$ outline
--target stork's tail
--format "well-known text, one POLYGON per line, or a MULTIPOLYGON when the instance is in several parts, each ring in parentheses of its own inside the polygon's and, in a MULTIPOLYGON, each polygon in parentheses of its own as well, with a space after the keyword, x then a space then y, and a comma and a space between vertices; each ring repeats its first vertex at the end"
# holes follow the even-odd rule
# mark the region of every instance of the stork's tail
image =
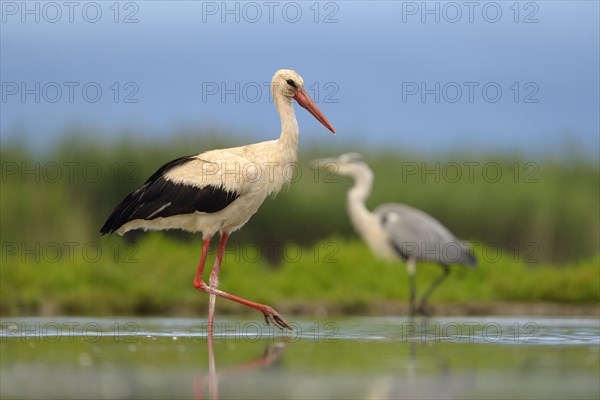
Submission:
POLYGON ((130 220, 131 213, 137 205, 136 201, 139 197, 140 189, 129 194, 117 205, 100 230, 100 234, 103 235, 112 233, 116 231, 124 224, 130 220))

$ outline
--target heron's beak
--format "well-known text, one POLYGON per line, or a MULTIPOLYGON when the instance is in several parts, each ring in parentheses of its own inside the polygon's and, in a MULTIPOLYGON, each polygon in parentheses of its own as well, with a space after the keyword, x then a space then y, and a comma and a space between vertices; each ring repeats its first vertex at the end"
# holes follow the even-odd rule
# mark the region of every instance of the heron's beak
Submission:
POLYGON ((294 99, 298 102, 298 104, 307 110, 319 121, 328 129, 335 134, 336 133, 334 129, 319 109, 315 103, 305 91, 303 88, 294 95, 294 99))

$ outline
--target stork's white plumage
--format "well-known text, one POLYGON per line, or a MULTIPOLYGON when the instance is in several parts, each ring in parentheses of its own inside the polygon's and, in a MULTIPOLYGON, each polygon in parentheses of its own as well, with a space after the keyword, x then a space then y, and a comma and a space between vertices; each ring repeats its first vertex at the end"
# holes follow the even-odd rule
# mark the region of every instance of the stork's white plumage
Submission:
POLYGON ((182 157, 165 164, 146 181, 143 187, 131 193, 117 206, 100 231, 103 234, 115 232, 121 235, 133 229, 154 230, 181 229, 193 232, 202 232, 204 242, 202 254, 194 282, 195 287, 210 294, 208 329, 212 333, 213 325, 215 296, 220 296, 260 310, 264 315, 267 323, 272 322, 280 328, 292 329, 275 310, 268 306, 252 302, 218 290, 218 276, 225 246, 229 235, 243 226, 256 212, 267 196, 278 192, 291 179, 289 167, 296 162, 299 130, 291 100, 294 99, 334 134, 333 128, 304 89, 303 79, 293 70, 282 69, 276 72, 271 83, 272 96, 281 118, 281 134, 279 139, 233 148, 214 150, 195 155, 182 157), (202 274, 210 240, 218 231, 222 236, 208 287, 203 281, 202 274))

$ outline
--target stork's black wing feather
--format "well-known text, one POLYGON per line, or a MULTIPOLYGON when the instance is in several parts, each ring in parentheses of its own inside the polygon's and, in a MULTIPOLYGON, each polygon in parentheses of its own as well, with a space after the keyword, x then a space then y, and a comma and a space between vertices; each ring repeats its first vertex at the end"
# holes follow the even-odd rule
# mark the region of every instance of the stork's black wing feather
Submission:
POLYGON ((146 180, 144 184, 150 183, 156 180, 165 174, 170 170, 178 166, 183 165, 190 161, 192 161, 195 157, 195 155, 190 155, 186 156, 183 156, 171 161, 167 163, 162 166, 156 171, 146 180))
POLYGON ((220 187, 210 185, 198 187, 182 183, 176 183, 166 179, 165 174, 172 169, 185 164, 193 160, 196 156, 185 156, 172 161, 159 168, 145 183, 143 187, 127 195, 113 211, 101 229, 100 234, 111 233, 119 229, 123 224, 136 219, 143 219, 150 220, 161 217, 166 217, 183 214, 190 214, 197 211, 209 213, 218 212, 226 207, 239 197, 238 193, 226 190, 220 187))

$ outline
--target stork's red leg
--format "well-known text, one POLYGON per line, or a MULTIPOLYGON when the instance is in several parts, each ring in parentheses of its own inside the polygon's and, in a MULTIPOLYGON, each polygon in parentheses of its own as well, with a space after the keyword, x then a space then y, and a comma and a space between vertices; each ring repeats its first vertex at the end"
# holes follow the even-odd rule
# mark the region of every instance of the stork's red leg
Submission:
MULTIPOLYGON (((204 238, 202 252, 200 260, 198 266, 194 281, 194 287, 199 288, 197 287, 201 286, 200 282, 204 283, 203 282, 203 271, 205 264, 207 256, 209 246, 211 241, 211 237, 209 237, 205 239, 204 238)), ((209 334, 212 334, 213 328, 211 321, 209 319, 209 323, 208 330, 209 334)), ((210 316, 210 307, 209 309, 209 318, 210 316)))
MULTIPOLYGON (((229 233, 223 231, 221 238, 217 254, 210 277, 209 282, 209 286, 214 289, 218 289, 219 285, 219 278, 220 268, 222 261, 224 250, 226 246, 227 241, 229 237, 229 233)), ((210 293, 209 298, 208 328, 209 334, 213 333, 214 322, 214 318, 216 299, 216 295, 210 293)))
POLYGON ((194 286, 197 287, 202 280, 203 271, 205 264, 207 256, 208 249, 211 241, 211 237, 209 237, 205 239, 204 238, 202 252, 194 282, 194 286))
MULTIPOLYGON (((208 238, 208 242, 205 240, 203 248, 203 252, 194 283, 194 287, 207 293, 228 299, 258 310, 263 313, 267 324, 272 323, 281 329, 285 328, 292 330, 292 328, 281 316, 276 310, 269 306, 254 302, 222 291, 205 284, 202 278, 202 272, 206 258, 205 254, 210 242, 208 238)), ((211 282, 218 282, 218 277, 226 243, 229 235, 227 233, 223 233, 216 258, 215 265, 211 274, 211 282)), ((212 325, 209 314, 209 334, 212 333, 212 325)))
POLYGON ((212 400, 219 399, 218 392, 218 380, 216 372, 215 360, 214 355, 213 337, 212 333, 208 335, 208 349, 209 355, 208 353, 209 363, 209 395, 212 400))

